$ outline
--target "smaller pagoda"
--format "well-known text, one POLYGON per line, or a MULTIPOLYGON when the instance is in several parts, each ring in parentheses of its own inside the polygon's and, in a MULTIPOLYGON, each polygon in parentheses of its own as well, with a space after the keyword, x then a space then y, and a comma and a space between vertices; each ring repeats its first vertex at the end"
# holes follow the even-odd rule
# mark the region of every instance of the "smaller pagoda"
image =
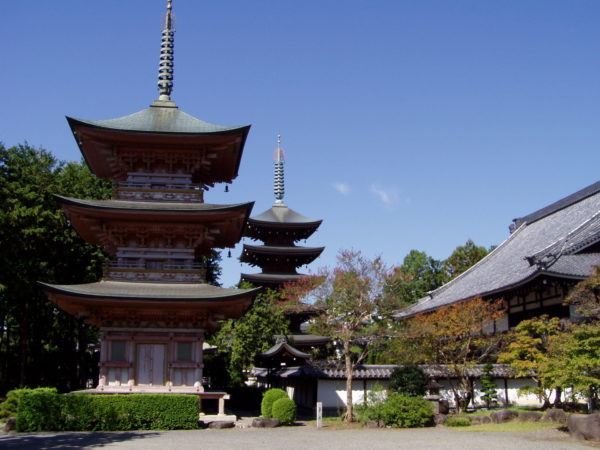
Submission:
POLYGON ((276 289, 289 282, 297 281, 307 275, 296 272, 298 267, 309 264, 317 258, 323 251, 325 247, 306 247, 295 245, 298 241, 308 239, 318 228, 323 221, 306 217, 289 208, 283 201, 285 191, 284 186, 284 151, 281 145, 281 139, 279 135, 274 160, 274 186, 275 202, 271 208, 259 215, 249 219, 245 230, 244 236, 256 241, 262 241, 264 245, 250 245, 244 244, 240 261, 260 268, 262 273, 242 274, 241 279, 257 286, 276 289))

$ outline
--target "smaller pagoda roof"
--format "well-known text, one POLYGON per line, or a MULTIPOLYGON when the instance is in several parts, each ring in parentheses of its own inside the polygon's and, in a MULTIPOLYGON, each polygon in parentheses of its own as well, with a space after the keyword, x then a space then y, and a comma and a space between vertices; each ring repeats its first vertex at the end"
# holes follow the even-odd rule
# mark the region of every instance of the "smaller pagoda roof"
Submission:
POLYGON ((247 281, 254 284, 265 285, 265 284, 280 285, 287 282, 298 281, 303 278, 307 276, 306 274, 292 274, 270 273, 264 273, 246 274, 241 275, 242 280, 247 281))
POLYGON ((84 125, 111 130, 115 130, 131 132, 180 134, 225 134, 249 129, 250 125, 228 127, 209 123, 196 118, 180 110, 171 102, 164 102, 156 101, 152 106, 129 115, 107 120, 85 120, 66 117, 73 131, 79 126, 84 125))
POLYGON ((264 352, 257 355, 257 359, 262 359, 271 358, 277 355, 287 352, 294 357, 302 359, 306 359, 310 358, 310 354, 302 352, 283 340, 281 340, 268 350, 264 352))
POLYGON ((281 246, 259 245, 252 245, 244 244, 244 251, 242 257, 247 252, 257 255, 273 255, 282 257, 291 256, 298 256, 313 257, 313 259, 317 257, 321 254, 325 247, 312 247, 290 246, 281 246))
POLYGON ((275 204, 272 208, 260 214, 249 219, 250 222, 258 224, 260 223, 271 224, 287 224, 310 225, 319 226, 322 222, 322 220, 312 219, 305 216, 289 208, 283 204, 275 204))

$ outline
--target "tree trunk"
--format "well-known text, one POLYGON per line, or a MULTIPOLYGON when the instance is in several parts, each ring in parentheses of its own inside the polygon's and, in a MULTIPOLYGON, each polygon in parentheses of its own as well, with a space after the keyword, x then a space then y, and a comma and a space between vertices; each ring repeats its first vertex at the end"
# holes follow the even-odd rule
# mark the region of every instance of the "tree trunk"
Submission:
POLYGON ((350 346, 349 342, 344 342, 345 370, 346 368, 346 402, 347 406, 346 411, 344 417, 344 421, 348 422, 352 422, 354 420, 353 413, 352 389, 353 373, 353 367, 352 360, 350 352, 350 346))

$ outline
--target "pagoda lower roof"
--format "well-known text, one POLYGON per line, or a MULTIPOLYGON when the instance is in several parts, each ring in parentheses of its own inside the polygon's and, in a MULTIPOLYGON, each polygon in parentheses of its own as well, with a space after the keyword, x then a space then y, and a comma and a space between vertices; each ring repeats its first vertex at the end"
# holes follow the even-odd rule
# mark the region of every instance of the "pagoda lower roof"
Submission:
POLYGON ((266 273, 262 273, 248 274, 241 274, 241 279, 256 285, 263 286, 279 286, 285 283, 290 282, 296 282, 309 275, 303 274, 293 274, 271 273, 266 273))
POLYGON ((206 284, 177 284, 112 281, 99 281, 101 282, 75 285, 58 285, 39 282, 51 301, 67 313, 83 318, 86 322, 98 326, 150 326, 176 326, 183 323, 187 326, 213 330, 218 328, 218 321, 229 318, 238 318, 249 308, 260 289, 224 289, 206 284))

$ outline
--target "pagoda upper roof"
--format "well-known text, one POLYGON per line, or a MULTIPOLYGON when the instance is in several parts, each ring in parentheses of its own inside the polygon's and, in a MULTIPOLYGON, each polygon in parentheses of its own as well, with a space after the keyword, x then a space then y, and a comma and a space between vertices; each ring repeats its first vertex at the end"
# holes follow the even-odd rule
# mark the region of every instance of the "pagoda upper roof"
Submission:
POLYGON ((209 123, 196 118, 182 111, 171 102, 156 101, 153 105, 135 113, 117 118, 105 120, 85 120, 66 117, 72 129, 74 125, 81 124, 101 128, 131 132, 182 134, 225 134, 249 129, 250 125, 228 127, 209 123))
POLYGON ((248 274, 244 273, 241 275, 241 279, 250 283, 260 286, 269 286, 276 287, 289 282, 296 282, 308 276, 305 274, 292 274, 272 273, 268 273, 264 272, 262 273, 258 273, 248 274))
POLYGON ((298 225, 319 226, 323 221, 306 217, 283 204, 275 204, 268 210, 256 216, 250 218, 249 221, 255 224, 262 224, 277 225, 279 224, 284 225, 291 224, 298 225))

